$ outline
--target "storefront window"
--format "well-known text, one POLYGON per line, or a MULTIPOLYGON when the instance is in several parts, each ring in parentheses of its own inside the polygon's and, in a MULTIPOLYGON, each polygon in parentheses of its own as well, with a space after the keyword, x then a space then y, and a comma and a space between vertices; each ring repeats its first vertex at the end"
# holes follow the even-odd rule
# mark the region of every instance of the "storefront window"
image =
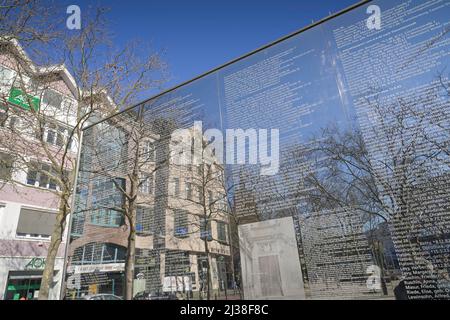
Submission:
POLYGON ((37 299, 41 282, 42 275, 42 271, 10 271, 4 297, 5 300, 30 300, 37 299))

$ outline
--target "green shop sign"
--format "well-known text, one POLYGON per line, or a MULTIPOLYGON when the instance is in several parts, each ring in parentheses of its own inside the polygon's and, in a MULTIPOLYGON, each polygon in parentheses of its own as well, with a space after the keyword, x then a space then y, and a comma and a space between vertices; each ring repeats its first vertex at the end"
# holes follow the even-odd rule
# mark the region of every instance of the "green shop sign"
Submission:
POLYGON ((45 266, 45 258, 32 258, 25 267, 25 271, 26 270, 43 269, 45 266))
POLYGON ((26 110, 31 110, 32 107, 35 111, 38 111, 40 106, 40 99, 31 95, 25 94, 21 89, 17 88, 12 88, 9 95, 8 102, 9 102, 22 108, 26 110))

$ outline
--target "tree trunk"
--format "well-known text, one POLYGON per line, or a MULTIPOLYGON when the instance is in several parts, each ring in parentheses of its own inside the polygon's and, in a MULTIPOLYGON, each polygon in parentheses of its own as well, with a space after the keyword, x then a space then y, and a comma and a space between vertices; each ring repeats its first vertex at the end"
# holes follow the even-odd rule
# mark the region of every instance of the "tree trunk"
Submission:
POLYGON ((128 238, 128 247, 125 268, 125 300, 132 300, 133 296, 133 283, 134 279, 135 245, 136 237, 135 230, 135 226, 134 221, 130 228, 130 232, 128 238))
POLYGON ((133 286, 135 263, 135 253, 136 231, 136 207, 137 185, 138 180, 137 175, 133 175, 131 183, 131 191, 130 189, 131 196, 128 200, 128 210, 127 214, 129 225, 129 232, 127 246, 127 254, 125 266, 125 293, 124 298, 127 300, 132 300, 133 296, 133 286))
MULTIPOLYGON (((49 298, 50 289, 53 285, 54 272, 55 266, 56 257, 61 243, 66 223, 67 212, 70 212, 67 203, 67 197, 63 196, 60 201, 60 205, 59 210, 56 217, 56 222, 51 238, 44 269, 40 287, 38 299, 41 300, 48 300, 49 298)), ((63 285, 64 281, 63 278, 60 285, 63 285)))
POLYGON ((128 220, 129 226, 129 233, 127 245, 127 255, 125 265, 125 276, 124 283, 125 281, 124 291, 125 289, 124 298, 127 300, 132 300, 133 296, 133 287, 135 263, 136 224, 137 198, 139 185, 140 181, 139 176, 140 170, 139 166, 140 154, 140 145, 141 137, 140 133, 134 131, 132 135, 132 140, 136 144, 134 144, 132 168, 131 174, 129 175, 130 183, 130 188, 128 196, 126 197, 128 205, 125 209, 125 215, 128 220))
POLYGON ((205 237, 204 242, 205 251, 206 257, 206 270, 207 268, 206 275, 206 284, 207 296, 207 300, 210 300, 210 285, 211 281, 210 276, 210 260, 209 262, 210 257, 209 248, 208 244, 207 237, 205 237))

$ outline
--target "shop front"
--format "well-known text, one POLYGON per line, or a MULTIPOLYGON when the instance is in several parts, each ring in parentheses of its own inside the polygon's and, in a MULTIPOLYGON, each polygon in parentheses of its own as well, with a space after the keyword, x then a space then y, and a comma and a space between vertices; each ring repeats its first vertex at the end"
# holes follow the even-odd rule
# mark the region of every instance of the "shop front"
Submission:
MULTIPOLYGON (((0 257, 0 299, 7 300, 33 300, 38 298, 43 272, 45 265, 45 257, 28 257, 24 258, 10 257, 0 257)), ((50 286, 49 299, 54 300, 59 299, 61 279, 61 275, 62 259, 57 258, 55 265, 55 268, 53 280, 53 286, 50 286)))
POLYGON ((4 300, 30 300, 37 299, 39 293, 39 289, 41 284, 42 275, 42 271, 10 271, 8 277, 5 293, 4 300))
POLYGON ((68 275, 67 282, 66 299, 80 299, 86 296, 100 294, 113 294, 119 296, 123 296, 124 270, 124 263, 113 263, 113 264, 78 266, 71 266, 67 269, 68 275))

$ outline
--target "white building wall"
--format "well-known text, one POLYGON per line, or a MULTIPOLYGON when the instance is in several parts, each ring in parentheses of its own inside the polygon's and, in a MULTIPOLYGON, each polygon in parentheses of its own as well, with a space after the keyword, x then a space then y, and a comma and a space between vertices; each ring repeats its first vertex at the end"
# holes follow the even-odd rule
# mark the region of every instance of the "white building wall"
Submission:
MULTIPOLYGON (((27 264, 34 258, 41 258, 45 259, 47 251, 46 247, 50 243, 49 239, 43 238, 26 238, 17 236, 16 234, 20 213, 21 207, 32 208, 49 211, 53 209, 27 205, 19 203, 0 200, 0 290, 0 300, 4 299, 6 292, 6 288, 8 280, 9 271, 24 271, 27 264)), ((56 260, 55 267, 56 274, 54 280, 55 285, 51 290, 49 299, 59 299, 63 262, 64 258, 62 254, 64 252, 65 242, 63 242, 60 247, 59 254, 56 260)), ((63 239, 66 239, 67 228, 65 234, 63 239)))
MULTIPOLYGON (((0 300, 3 300, 6 293, 9 271, 20 271, 25 270, 25 266, 29 263, 31 259, 36 258, 31 256, 27 257, 23 256, 24 257, 0 257, 0 300)), ((49 298, 51 300, 59 300, 61 285, 62 276, 63 258, 57 258, 55 264, 55 272, 57 272, 54 278, 54 286, 51 288, 49 298)))
POLYGON ((16 235, 17 224, 19 217, 21 204, 17 203, 7 202, 2 202, 0 209, 0 239, 14 239, 16 235))

